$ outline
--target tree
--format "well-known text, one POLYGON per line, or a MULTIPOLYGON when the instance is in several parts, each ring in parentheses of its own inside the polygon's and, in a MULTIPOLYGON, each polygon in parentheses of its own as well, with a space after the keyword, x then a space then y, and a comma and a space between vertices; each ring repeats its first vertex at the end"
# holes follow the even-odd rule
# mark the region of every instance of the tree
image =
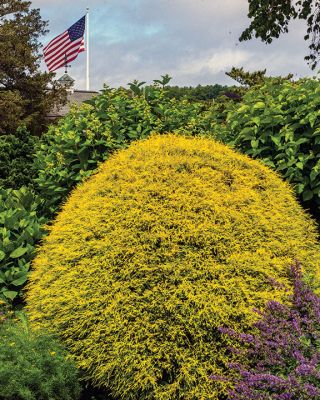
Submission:
POLYGON ((276 77, 266 76, 266 69, 252 72, 245 71, 242 66, 241 68, 232 67, 231 71, 226 72, 225 74, 234 80, 245 88, 249 88, 258 85, 262 85, 268 80, 279 82, 279 83, 287 80, 291 80, 294 74, 289 74, 283 77, 280 76, 276 77))
POLYGON ((198 85, 195 87, 190 87, 166 86, 166 95, 170 98, 182 99, 184 97, 191 101, 211 101, 219 96, 223 91, 227 90, 228 87, 217 84, 212 85, 198 85))
POLYGON ((65 90, 53 80, 54 74, 39 72, 39 64, 41 59, 39 38, 46 33, 47 22, 42 20, 38 9, 30 9, 31 2, 20 0, 1 0, 0 5, 0 129, 0 135, 14 133, 20 125, 25 125, 34 134, 41 134, 46 124, 46 115, 53 107, 65 101, 66 97, 65 90))
POLYGON ((320 0, 248 0, 249 4, 249 9, 248 16, 251 20, 249 27, 245 29, 240 37, 240 41, 250 40, 254 36, 261 39, 265 43, 271 43, 274 38, 278 38, 283 33, 288 33, 288 26, 290 21, 296 19, 306 20, 307 24, 307 31, 304 39, 310 41, 309 50, 309 54, 305 58, 313 70, 319 61, 320 57, 320 0))

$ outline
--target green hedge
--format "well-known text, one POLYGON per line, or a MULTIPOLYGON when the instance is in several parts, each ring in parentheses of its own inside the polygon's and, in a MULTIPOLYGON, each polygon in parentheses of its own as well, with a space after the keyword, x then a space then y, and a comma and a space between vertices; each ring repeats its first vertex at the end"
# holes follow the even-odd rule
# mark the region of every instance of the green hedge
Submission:
POLYGON ((14 301, 19 301, 18 295, 25 283, 27 279, 30 267, 30 262, 35 254, 35 245, 43 235, 44 231, 42 224, 46 221, 38 216, 38 212, 41 201, 30 189, 23 187, 18 190, 8 189, 0 189, 0 299, 11 302, 14 301))
POLYGON ((35 149, 38 139, 30 134, 26 129, 22 127, 14 134, 0 135, 0 188, 11 188, 18 189, 22 186, 29 186, 33 184, 33 179, 36 173, 34 169, 34 155, 35 149))
POLYGON ((230 103, 227 118, 224 124, 216 124, 216 131, 220 139, 254 158, 259 158, 266 164, 282 174, 286 180, 293 184, 302 203, 313 210, 318 218, 320 217, 320 82, 315 79, 303 79, 296 82, 287 81, 283 82, 267 81, 263 86, 249 90, 244 95, 241 104, 230 103))

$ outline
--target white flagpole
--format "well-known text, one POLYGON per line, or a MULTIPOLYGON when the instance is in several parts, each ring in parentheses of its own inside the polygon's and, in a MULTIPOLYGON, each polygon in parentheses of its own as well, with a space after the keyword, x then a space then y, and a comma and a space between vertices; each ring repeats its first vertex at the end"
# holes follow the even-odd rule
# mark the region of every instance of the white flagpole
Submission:
POLYGON ((89 39, 89 8, 86 8, 86 52, 87 56, 86 61, 86 90, 89 91, 90 89, 90 61, 89 54, 90 56, 89 39))

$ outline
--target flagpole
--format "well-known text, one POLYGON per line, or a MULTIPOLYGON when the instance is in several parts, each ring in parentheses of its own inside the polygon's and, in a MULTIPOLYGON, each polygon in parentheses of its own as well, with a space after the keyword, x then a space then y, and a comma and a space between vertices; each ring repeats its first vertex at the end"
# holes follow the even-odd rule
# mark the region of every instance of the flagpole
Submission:
POLYGON ((86 56, 87 54, 86 61, 86 90, 89 91, 90 89, 90 64, 89 59, 90 54, 89 41, 89 8, 86 8, 86 56))

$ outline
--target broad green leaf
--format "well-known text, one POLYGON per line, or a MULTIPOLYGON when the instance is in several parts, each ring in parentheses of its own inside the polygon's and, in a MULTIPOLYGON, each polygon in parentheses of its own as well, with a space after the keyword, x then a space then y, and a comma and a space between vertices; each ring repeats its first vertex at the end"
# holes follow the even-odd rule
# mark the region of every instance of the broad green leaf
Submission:
POLYGON ((312 170, 310 174, 310 180, 313 181, 316 179, 319 174, 318 171, 314 170, 312 170))
POLYGON ((15 286, 20 286, 24 284, 27 280, 28 279, 27 275, 25 275, 21 277, 12 281, 11 284, 15 286))
POLYGON ((3 291, 3 294, 6 298, 11 300, 12 301, 17 297, 18 293, 17 291, 12 291, 6 290, 8 291, 3 291))
POLYGON ((11 259, 12 258, 16 258, 20 257, 25 254, 28 250, 26 247, 20 247, 16 249, 10 254, 11 259))
POLYGON ((303 170, 304 166, 303 162, 299 161, 301 162, 297 162, 296 165, 296 167, 302 170, 303 170))
POLYGON ((255 103, 253 107, 253 109, 261 109, 265 108, 265 103, 260 101, 260 102, 255 103))
POLYGON ((301 184, 297 184, 296 186, 296 190, 298 194, 300 194, 304 191, 305 185, 300 183, 301 184))

